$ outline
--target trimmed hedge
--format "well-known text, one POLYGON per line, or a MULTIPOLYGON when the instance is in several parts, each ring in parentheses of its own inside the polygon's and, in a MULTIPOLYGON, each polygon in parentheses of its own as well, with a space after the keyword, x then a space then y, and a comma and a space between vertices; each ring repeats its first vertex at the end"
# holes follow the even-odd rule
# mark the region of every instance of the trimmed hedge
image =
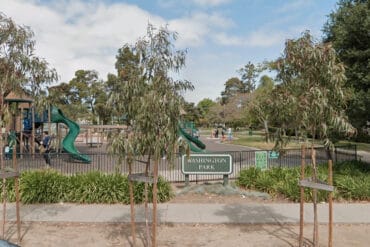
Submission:
MULTIPOLYGON (((56 171, 52 170, 38 170, 23 172, 20 178, 20 192, 21 202, 26 204, 37 203, 57 203, 61 202, 72 203, 120 203, 129 204, 129 185, 127 176, 119 174, 105 174, 98 172, 92 172, 84 174, 80 174, 71 176, 63 175, 56 171)), ((158 202, 165 202, 171 199, 173 195, 172 189, 169 183, 164 180, 163 178, 159 177, 158 182, 158 202)), ((134 197, 135 203, 140 203, 144 202, 144 183, 134 182, 134 197)), ((7 200, 11 202, 15 201, 14 179, 6 179, 7 195, 7 200)), ((151 201, 152 197, 152 185, 148 185, 148 200, 151 201)), ((2 192, 0 198, 2 201, 2 192)), ((1 186, 3 181, 0 181, 1 186)))
MULTIPOLYGON (((266 192, 273 196, 280 194, 291 200, 296 202, 300 200, 300 188, 298 184, 300 177, 300 167, 290 168, 273 168, 269 170, 262 171, 253 167, 242 171, 241 171, 237 181, 237 184, 242 187, 266 192)), ((370 201, 370 167, 368 164, 358 161, 347 161, 333 165, 333 182, 335 189, 333 196, 335 200, 359 200, 370 201)), ((327 164, 318 165, 318 178, 322 181, 327 181, 328 173, 328 168, 327 164)), ((318 201, 326 201, 328 192, 320 190, 318 190, 318 201)), ((308 188, 305 188, 305 201, 312 201, 312 190, 308 188)), ((310 166, 306 166, 305 177, 310 177, 312 174, 312 170, 310 166)))

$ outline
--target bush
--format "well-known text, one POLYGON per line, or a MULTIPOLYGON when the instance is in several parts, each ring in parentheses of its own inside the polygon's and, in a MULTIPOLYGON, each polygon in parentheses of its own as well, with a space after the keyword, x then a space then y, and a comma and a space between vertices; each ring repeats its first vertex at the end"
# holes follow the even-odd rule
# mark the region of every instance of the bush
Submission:
MULTIPOLYGON (((298 184, 300 177, 300 167, 290 168, 274 168, 264 171, 252 167, 241 171, 237 181, 237 184, 241 187, 263 191, 273 195, 281 194, 293 201, 300 201, 300 187, 298 184)), ((347 161, 333 165, 333 184, 335 188, 333 195, 335 199, 358 200, 370 200, 370 167, 365 163, 357 161, 347 161)), ((327 181, 328 176, 327 169, 328 169, 327 164, 318 165, 318 179, 322 181, 327 181)), ((318 190, 317 197, 317 201, 325 201, 328 195, 328 191, 318 190)), ((305 201, 312 201, 312 189, 305 188, 305 201)), ((305 177, 312 177, 312 168, 306 165, 305 177)))
MULTIPOLYGON (((32 171, 22 172, 20 179, 20 192, 21 202, 26 204, 33 203, 56 203, 60 202, 83 203, 120 203, 129 204, 129 186, 127 176, 119 174, 105 174, 98 172, 93 172, 69 176, 63 175, 53 170, 40 170, 36 171, 32 171)), ((158 202, 164 202, 170 200, 173 195, 171 187, 169 183, 160 177, 158 181, 158 202)), ((134 182, 134 197, 135 203, 142 203, 144 200, 144 183, 134 182)), ((14 184, 14 179, 7 179, 7 200, 11 202, 15 201, 14 184)), ((152 199, 151 184, 148 188, 149 201, 152 199)))
POLYGON ((64 200, 64 196, 66 192, 68 183, 68 177, 61 175, 55 171, 49 170, 42 170, 40 171, 30 171, 22 173, 20 180, 20 190, 21 202, 26 204, 29 203, 56 203, 64 200))

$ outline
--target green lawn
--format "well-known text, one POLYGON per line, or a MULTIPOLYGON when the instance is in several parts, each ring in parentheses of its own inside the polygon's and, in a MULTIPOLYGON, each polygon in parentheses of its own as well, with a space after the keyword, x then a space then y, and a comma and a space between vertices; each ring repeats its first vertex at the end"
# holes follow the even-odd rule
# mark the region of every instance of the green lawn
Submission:
POLYGON ((357 150, 365 151, 370 152, 370 143, 361 143, 357 142, 345 141, 339 141, 338 144, 341 145, 352 144, 357 146, 357 150))
MULTIPOLYGON (((266 149, 268 150, 273 148, 275 143, 272 140, 270 143, 266 143, 265 140, 264 133, 261 131, 253 131, 253 133, 251 136, 247 131, 243 131, 241 132, 235 132, 234 135, 234 140, 230 143, 234 144, 246 146, 254 147, 262 149, 266 149)), ((357 145, 357 150, 365 151, 370 152, 370 143, 361 143, 345 141, 341 141, 336 144, 339 145, 344 145, 348 144, 357 145)), ((300 148, 301 146, 304 142, 302 141, 298 142, 297 140, 291 139, 292 140, 288 143, 287 148, 300 148)), ((321 142, 317 141, 316 144, 318 146, 322 146, 321 142)), ((310 144, 309 140, 305 142, 307 146, 312 145, 310 144)))
MULTIPOLYGON (((253 130, 252 135, 249 135, 248 129, 243 131, 238 131, 233 133, 234 138, 231 143, 233 144, 246 146, 269 150, 273 148, 275 143, 272 140, 269 144, 265 142, 264 132, 259 130, 253 130)), ((357 150, 365 151, 370 152, 370 143, 364 143, 352 142, 344 140, 339 142, 335 145, 344 145, 348 144, 357 145, 357 150)), ((292 139, 287 146, 287 148, 300 148, 303 143, 302 141, 298 142, 297 140, 292 139)), ((201 129, 201 135, 206 136, 210 136, 212 129, 201 129)), ((318 146, 322 146, 321 142, 317 141, 316 144, 318 146)), ((305 145, 310 146, 311 144, 308 140, 305 145)))

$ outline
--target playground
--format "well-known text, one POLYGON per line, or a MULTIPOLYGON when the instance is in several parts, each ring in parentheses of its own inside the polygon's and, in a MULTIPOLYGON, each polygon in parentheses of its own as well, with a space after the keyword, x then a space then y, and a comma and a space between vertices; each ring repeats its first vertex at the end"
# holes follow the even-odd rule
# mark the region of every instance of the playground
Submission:
MULTIPOLYGON (((275 206, 281 207, 290 202, 281 198, 270 199, 267 195, 248 194, 240 191, 227 195, 216 195, 211 192, 204 191, 200 193, 180 193, 167 204, 160 205, 159 214, 163 223, 159 228, 159 239, 158 246, 213 246, 217 244, 231 244, 235 246, 245 246, 245 241, 249 241, 254 246, 269 246, 264 243, 274 243, 270 246, 295 246, 298 236, 298 227, 288 217, 276 212, 275 206), (188 213, 198 211, 205 207, 211 214, 208 219, 207 212, 199 213, 204 219, 192 219, 188 213), (250 212, 243 211, 245 207, 253 204, 254 209, 250 212), (252 219, 254 222, 242 222, 241 215, 246 219, 252 219), (266 203, 272 205, 270 209, 260 207, 266 203), (265 218, 275 220, 272 222, 264 222, 265 218), (220 220, 220 214, 229 220, 220 220), (171 213, 177 217, 171 221, 171 213), (181 234, 174 233, 180 230, 181 234), (252 212, 252 217, 247 215, 252 212), (214 211, 208 210, 213 207, 214 211)), ((95 170, 106 173, 120 172, 124 174, 128 173, 127 164, 118 161, 118 157, 107 153, 109 135, 125 130, 125 126, 102 126, 80 125, 70 119, 57 107, 51 106, 39 116, 31 106, 32 100, 9 98, 8 103, 17 105, 19 115, 14 114, 12 124, 7 130, 9 150, 5 154, 4 167, 13 167, 16 172, 35 169, 53 169, 65 174, 76 174, 95 170), (43 138, 39 135, 46 132, 50 133, 48 153, 40 148, 43 138)), ((127 218, 129 214, 127 206, 123 208, 124 216, 120 205, 61 205, 23 205, 20 213, 22 221, 22 246, 60 246, 64 246, 67 238, 70 246, 129 246, 131 242, 127 218), (101 219, 94 220, 95 216, 101 219)), ((179 142, 185 142, 189 147, 192 154, 203 154, 216 155, 221 152, 228 153, 232 159, 232 172, 228 176, 232 179, 245 167, 256 166, 255 155, 256 150, 244 147, 227 144, 222 136, 202 136, 192 122, 180 122, 178 128, 179 142)), ((370 221, 362 225, 337 225, 336 231, 341 232, 340 237, 335 239, 335 246, 347 246, 354 243, 351 239, 352 228, 358 235, 356 246, 363 246, 370 230, 370 221), (362 232, 358 231, 361 226, 362 232)), ((164 155, 159 165, 159 174, 168 181, 180 183, 174 187, 175 192, 179 191, 185 179, 181 169, 181 156, 176 156, 171 170, 167 169, 170 161, 164 155)), ((301 158, 299 152, 266 160, 267 167, 298 165, 301 158)), ((190 181, 195 182, 198 189, 206 180, 214 182, 221 179, 224 175, 207 174, 205 175, 190 175, 190 181)), ((7 229, 7 239, 15 239, 17 235, 17 226, 19 219, 12 218, 7 229)), ((140 160, 135 160, 135 173, 145 170, 145 156, 140 160)), ((18 201, 15 208, 11 205, 8 213, 9 217, 20 216, 18 201)), ((144 235, 144 230, 139 219, 138 235, 144 235)), ((323 219, 320 226, 324 235, 327 228, 323 219)), ((325 160, 326 156, 318 151, 318 160, 325 160)), ((309 230, 304 233, 308 244, 311 234, 309 230)), ((146 246, 145 242, 140 242, 138 246, 146 246)), ((287 215, 292 213, 288 210, 287 215)))

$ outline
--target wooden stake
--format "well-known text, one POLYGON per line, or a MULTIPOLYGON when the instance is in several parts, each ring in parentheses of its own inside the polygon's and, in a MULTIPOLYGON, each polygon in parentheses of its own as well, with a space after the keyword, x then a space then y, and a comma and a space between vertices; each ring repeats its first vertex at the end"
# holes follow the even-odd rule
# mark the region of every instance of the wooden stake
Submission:
MULTIPOLYGON (((21 241, 21 231, 20 212, 20 208, 19 201, 20 203, 19 185, 19 178, 17 177, 15 177, 15 185, 16 203, 16 215, 17 227, 17 231, 18 243, 22 242, 21 241)), ((18 172, 17 159, 16 155, 17 155, 16 151, 17 147, 17 143, 16 141, 13 147, 13 168, 15 172, 18 172)))
MULTIPOLYGON (((328 197, 329 205, 329 226, 328 247, 332 247, 333 245, 332 241, 333 237, 333 192, 329 192, 329 199, 328 197)), ((333 177, 332 166, 332 162, 331 158, 328 162, 328 183, 329 185, 333 185, 333 177)))
MULTIPOLYGON (((133 247, 137 246, 136 245, 136 233, 135 216, 134 198, 133 185, 133 181, 129 180, 129 188, 130 200, 131 218, 131 232, 133 243, 133 247)), ((132 163, 130 160, 129 165, 129 175, 133 174, 132 173, 132 163)))
MULTIPOLYGON (((5 232, 6 216, 6 202, 7 198, 6 185, 6 180, 4 177, 3 179, 2 193, 3 197, 3 208, 2 231, 2 238, 5 239, 5 232)), ((5 170, 3 166, 2 168, 2 172, 5 172, 5 170)), ((3 158, 2 156, 1 158, 3 158)))
MULTIPOLYGON (((148 203, 148 184, 146 181, 144 186, 145 198, 145 220, 146 232, 147 246, 150 246, 151 239, 150 235, 150 231, 148 219, 149 218, 148 203)), ((148 159, 146 164, 145 175, 146 176, 150 175, 149 174, 150 162, 150 156, 149 154, 148 159)))
MULTIPOLYGON (((299 247, 303 247, 304 233, 303 235, 304 221, 304 200, 305 202, 304 188, 302 185, 300 188, 300 226, 299 243, 299 247)), ((305 152, 306 148, 304 144, 301 147, 301 174, 300 179, 303 180, 305 176, 305 152)))
MULTIPOLYGON (((313 198, 314 216, 314 222, 313 239, 313 243, 315 247, 318 247, 318 241, 319 243, 318 236, 318 224, 317 205, 317 189, 313 189, 313 198)), ((317 173, 316 158, 316 154, 315 150, 312 144, 311 150, 313 170, 313 181, 316 182, 317 180, 317 173)))
POLYGON ((154 181, 153 182, 153 212, 152 231, 152 247, 156 247, 157 246, 156 242, 157 228, 157 189, 158 171, 158 165, 159 161, 160 160, 156 159, 154 164, 153 177, 154 181))

